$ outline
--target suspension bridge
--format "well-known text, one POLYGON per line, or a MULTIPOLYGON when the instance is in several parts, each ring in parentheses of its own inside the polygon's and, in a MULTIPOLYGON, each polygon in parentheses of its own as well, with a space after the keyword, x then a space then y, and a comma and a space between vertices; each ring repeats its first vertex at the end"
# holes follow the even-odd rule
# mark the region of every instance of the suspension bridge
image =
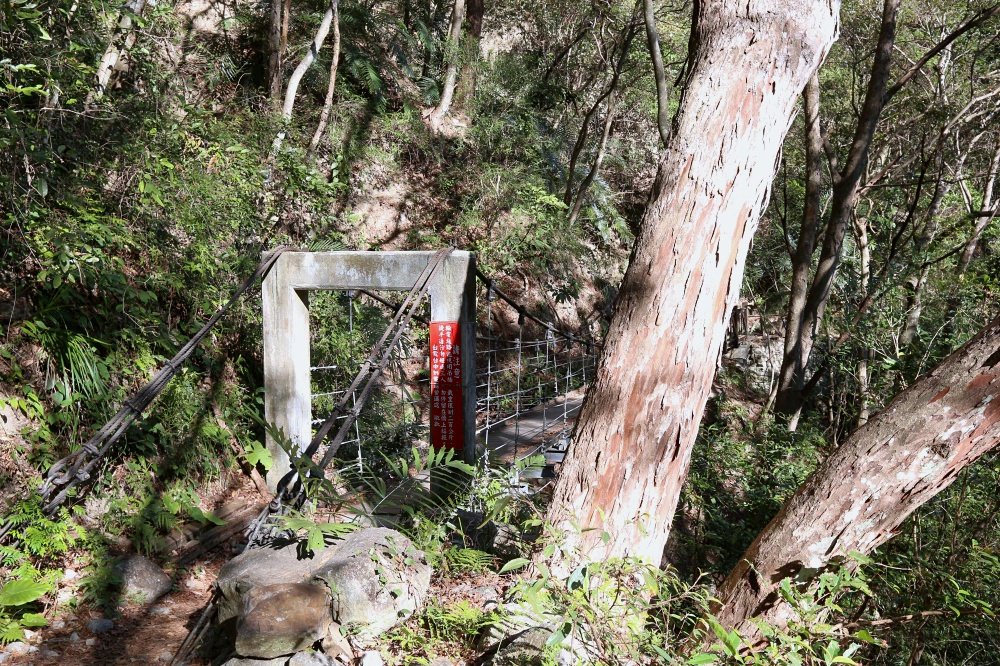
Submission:
MULTIPOLYGON (((98 466, 138 417, 143 414, 215 324, 260 281, 263 287, 266 445, 273 461, 266 480, 274 498, 247 527, 247 548, 263 547, 282 535, 279 517, 310 502, 310 482, 331 474, 341 479, 350 471, 359 479, 380 455, 411 450, 448 450, 469 465, 496 464, 510 470, 510 483, 527 489, 536 478, 553 476, 568 447, 573 425, 594 372, 598 343, 586 326, 574 332, 565 331, 553 317, 533 312, 500 289, 494 280, 476 268, 474 254, 450 249, 410 252, 310 252, 281 247, 265 253, 257 268, 205 324, 88 442, 49 468, 40 491, 45 511, 52 514, 70 498, 79 501, 98 466), (528 467, 525 460, 542 461, 546 464, 528 467)), ((213 610, 209 605, 173 661, 182 664, 208 626, 213 610)), ((0 540, 10 534, 12 524, 0 525, 0 540)))

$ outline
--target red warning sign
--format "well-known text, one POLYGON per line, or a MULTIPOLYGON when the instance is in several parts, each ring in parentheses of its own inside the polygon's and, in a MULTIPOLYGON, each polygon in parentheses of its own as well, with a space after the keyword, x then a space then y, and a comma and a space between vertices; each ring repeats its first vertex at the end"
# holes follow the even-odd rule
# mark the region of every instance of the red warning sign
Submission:
POLYGON ((436 321, 430 323, 430 385, 431 407, 431 442, 434 447, 462 450, 464 441, 463 432, 460 335, 458 322, 444 322, 436 321))

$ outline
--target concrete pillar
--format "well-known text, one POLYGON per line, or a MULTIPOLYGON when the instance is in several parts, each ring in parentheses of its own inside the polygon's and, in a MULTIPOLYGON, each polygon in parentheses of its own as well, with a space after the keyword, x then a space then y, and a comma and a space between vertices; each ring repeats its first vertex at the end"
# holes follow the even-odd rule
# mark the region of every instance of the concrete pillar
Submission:
MULTIPOLYGON (((265 405, 265 418, 289 441, 303 450, 312 437, 309 339, 308 290, 410 290, 433 255, 433 251, 393 252, 346 251, 342 252, 286 252, 276 262, 263 284, 265 405)), ((471 462, 475 455, 475 257, 468 251, 454 251, 445 259, 428 286, 433 321, 458 321, 460 326, 462 368, 464 457, 471 462)), ((268 488, 274 492, 277 482, 291 469, 288 457, 269 432, 266 443, 274 464, 267 475, 268 488)))

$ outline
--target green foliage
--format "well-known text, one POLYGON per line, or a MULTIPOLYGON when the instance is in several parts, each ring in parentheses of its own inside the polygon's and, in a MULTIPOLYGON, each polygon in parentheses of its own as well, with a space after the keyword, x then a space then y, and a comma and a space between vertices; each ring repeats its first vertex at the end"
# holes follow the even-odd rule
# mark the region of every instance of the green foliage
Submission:
MULTIPOLYGON (((660 569, 634 559, 612 559, 598 562, 585 560, 565 577, 556 575, 541 561, 536 561, 536 575, 517 580, 509 593, 510 602, 496 621, 497 625, 512 627, 533 626, 550 628, 541 662, 546 664, 555 663, 560 650, 569 650, 576 660, 594 660, 599 663, 673 663, 681 656, 676 642, 686 637, 696 641, 702 635, 697 622, 707 607, 708 599, 704 590, 683 583, 673 571, 660 569)), ((527 561, 518 559, 508 563, 501 571, 521 568, 527 561)), ((558 539, 544 547, 543 554, 552 554, 559 548, 558 539)))
POLYGON ((444 548, 440 562, 440 569, 447 573, 456 575, 465 574, 480 574, 493 569, 495 557, 488 553, 473 548, 457 547, 444 548))
POLYGON ((306 552, 311 555, 322 549, 329 540, 338 538, 357 529, 357 526, 349 523, 319 522, 298 512, 279 517, 278 525, 282 530, 286 530, 303 539, 306 552))
POLYGON ((857 605, 859 596, 871 597, 866 575, 856 565, 870 565, 872 561, 858 553, 849 564, 820 573, 815 579, 798 581, 786 578, 779 583, 778 594, 791 610, 791 617, 786 626, 776 627, 758 620, 753 621, 762 638, 749 642, 737 631, 726 629, 711 614, 705 619, 716 640, 710 651, 696 654, 689 659, 688 664, 701 664, 773 666, 831 666, 835 664, 858 665, 855 656, 859 657, 864 647, 878 643, 867 630, 848 631, 843 626, 847 611, 842 605, 845 600, 857 605))
POLYGON ((723 574, 731 569, 753 539, 811 472, 826 449, 826 441, 820 430, 808 421, 801 424, 795 433, 789 432, 785 424, 768 413, 757 418, 746 411, 745 403, 721 398, 709 408, 716 417, 700 430, 698 443, 693 453, 689 477, 682 496, 687 511, 696 511, 703 516, 697 533, 687 533, 681 524, 674 534, 684 545, 687 568, 713 570, 723 574))
POLYGON ((493 620, 491 614, 483 612, 464 599, 447 605, 440 605, 435 602, 429 603, 422 616, 423 621, 431 638, 444 641, 457 642, 469 642, 479 634, 481 630, 492 624, 493 620))
POLYGON ((8 580, 0 586, 0 645, 23 639, 25 628, 35 628, 47 625, 47 621, 41 614, 22 611, 20 607, 30 604, 50 592, 52 587, 50 583, 24 578, 8 580))

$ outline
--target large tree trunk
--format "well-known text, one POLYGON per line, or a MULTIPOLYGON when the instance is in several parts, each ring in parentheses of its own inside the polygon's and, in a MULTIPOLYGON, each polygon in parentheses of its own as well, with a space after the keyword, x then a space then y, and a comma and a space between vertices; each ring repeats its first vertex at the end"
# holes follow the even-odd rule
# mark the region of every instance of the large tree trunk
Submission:
POLYGON ((781 624, 790 610, 780 604, 775 590, 781 578, 821 571, 833 558, 845 558, 853 551, 868 553, 892 537, 904 520, 916 509, 947 487, 966 466, 1000 443, 1000 335, 1000 317, 968 343, 945 360, 935 370, 899 395, 889 406, 859 429, 817 469, 755 540, 719 591, 722 607, 718 617, 725 627, 742 627, 749 637, 756 634, 748 619, 758 616, 781 624))
POLYGON ((839 3, 799 3, 788 0, 759 0, 738 4, 715 0, 701 2, 693 40, 692 65, 669 149, 665 151, 622 286, 596 378, 581 413, 573 446, 558 479, 549 518, 568 533, 563 566, 577 557, 637 556, 659 564, 726 331, 728 311, 738 296, 748 247, 767 199, 782 142, 794 114, 798 96, 836 37, 839 3))

